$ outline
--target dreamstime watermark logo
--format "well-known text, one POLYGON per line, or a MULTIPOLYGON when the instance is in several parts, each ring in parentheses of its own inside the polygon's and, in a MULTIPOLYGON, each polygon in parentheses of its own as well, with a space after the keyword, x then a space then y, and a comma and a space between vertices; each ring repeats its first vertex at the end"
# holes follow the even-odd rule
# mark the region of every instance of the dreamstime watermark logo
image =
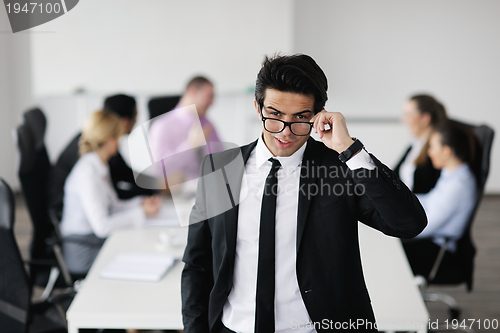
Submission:
POLYGON ((65 14, 75 7, 78 4, 79 0, 31 0, 27 1, 23 0, 4 0, 4 3, 10 23, 13 34, 14 33, 29 29, 51 21, 65 14))

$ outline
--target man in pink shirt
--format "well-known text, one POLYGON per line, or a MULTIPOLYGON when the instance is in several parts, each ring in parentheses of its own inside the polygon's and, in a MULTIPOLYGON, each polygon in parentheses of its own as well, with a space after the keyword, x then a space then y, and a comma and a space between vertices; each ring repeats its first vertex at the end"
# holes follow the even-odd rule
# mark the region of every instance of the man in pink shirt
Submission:
POLYGON ((159 175, 168 177, 169 186, 190 180, 197 178, 199 174, 199 168, 202 158, 210 151, 210 144, 221 142, 210 120, 206 119, 206 113, 214 98, 214 86, 206 77, 197 76, 190 80, 183 95, 175 109, 156 118, 151 126, 149 134, 150 147, 155 161, 162 161, 161 165, 163 170, 158 170, 159 175))

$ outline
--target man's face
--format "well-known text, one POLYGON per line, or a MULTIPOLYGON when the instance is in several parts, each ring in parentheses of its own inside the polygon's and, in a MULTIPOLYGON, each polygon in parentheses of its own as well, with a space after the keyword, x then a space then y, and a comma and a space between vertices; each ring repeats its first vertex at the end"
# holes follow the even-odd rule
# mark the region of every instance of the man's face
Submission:
POLYGON ((449 159, 451 154, 451 148, 448 146, 443 146, 441 142, 442 138, 441 134, 437 133, 433 133, 430 138, 429 143, 429 147, 427 152, 429 157, 430 157, 433 165, 435 169, 441 169, 445 167, 446 163, 449 159))
MULTIPOLYGON (((267 89, 265 95, 262 111, 263 117, 282 120, 288 122, 310 122, 314 115, 313 109, 314 105, 314 97, 311 95, 305 95, 294 93, 280 91, 273 89, 267 89)), ((268 132, 265 128, 263 123, 263 136, 265 144, 274 156, 290 156, 294 153, 306 142, 310 135, 300 136, 294 135, 291 131, 289 126, 285 127, 284 131, 277 133, 268 132)), ((259 107, 257 102, 254 103, 260 118, 259 107)))
POLYGON ((206 113, 209 106, 213 103, 214 95, 214 89, 212 85, 208 83, 203 85, 200 89, 196 90, 194 98, 195 98, 195 104, 199 115, 204 117, 206 113))
POLYGON ((422 114, 418 109, 417 103, 413 100, 409 100, 404 104, 403 109, 403 122, 407 125, 409 130, 412 135, 419 136, 423 133, 429 128, 430 122, 430 116, 426 113, 422 114))
POLYGON ((131 119, 127 119, 127 125, 125 131, 126 129, 126 134, 130 134, 136 122, 137 118, 137 108, 135 108, 133 117, 131 119))

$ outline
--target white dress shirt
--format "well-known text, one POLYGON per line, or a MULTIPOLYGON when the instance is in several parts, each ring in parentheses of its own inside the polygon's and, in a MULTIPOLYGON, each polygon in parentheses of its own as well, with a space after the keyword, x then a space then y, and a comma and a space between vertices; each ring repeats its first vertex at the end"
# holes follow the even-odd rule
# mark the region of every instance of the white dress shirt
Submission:
POLYGON ((98 238, 106 238, 113 230, 129 226, 142 226, 147 219, 141 206, 142 198, 138 197, 128 200, 119 200, 116 193, 111 184, 109 168, 94 151, 83 155, 75 165, 66 180, 64 190, 64 200, 63 217, 61 223, 61 232, 63 236, 95 234, 98 238))
MULTIPOLYGON (((273 164, 267 160, 273 156, 260 137, 256 146, 251 153, 245 167, 245 173, 246 181, 242 181, 241 198, 245 192, 246 196, 239 204, 236 250, 233 280, 233 287, 223 308, 222 321, 225 326, 238 333, 254 332, 259 235, 261 207, 264 187, 266 178, 273 164)), ((296 272, 296 253, 297 219, 301 163, 307 142, 292 155, 288 157, 276 157, 282 165, 277 174, 278 184, 276 211, 275 260, 275 331, 282 333, 301 332, 317 332, 313 329, 292 329, 298 322, 302 327, 311 321, 301 295, 298 284, 296 272)), ((363 150, 346 163, 352 169, 363 167, 374 170, 375 166, 367 151, 363 150)))
POLYGON ((409 189, 413 190, 414 182, 414 175, 416 168, 415 161, 419 155, 425 143, 416 137, 412 141, 411 147, 403 162, 400 167, 399 172, 400 179, 404 182, 409 189))
POLYGON ((433 237, 436 244, 441 245, 444 243, 444 237, 452 238, 452 242, 448 245, 448 250, 454 252, 456 248, 456 242, 462 235, 466 226, 467 221, 474 207, 475 202, 476 184, 475 178, 467 164, 464 163, 456 169, 452 171, 444 167, 435 187, 428 194, 416 194, 425 211, 428 219, 428 224, 424 230, 416 238, 433 237))

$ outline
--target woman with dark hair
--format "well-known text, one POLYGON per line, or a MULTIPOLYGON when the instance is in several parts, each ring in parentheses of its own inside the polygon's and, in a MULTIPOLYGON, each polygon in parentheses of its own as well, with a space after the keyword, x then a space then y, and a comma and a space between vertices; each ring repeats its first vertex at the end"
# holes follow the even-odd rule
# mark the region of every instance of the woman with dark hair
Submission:
POLYGON ((441 172, 433 167, 430 159, 427 155, 427 151, 430 135, 434 128, 447 119, 446 112, 444 106, 432 96, 428 95, 415 95, 406 102, 403 108, 404 112, 403 121, 407 126, 413 138, 410 146, 394 170, 399 176, 402 181, 415 193, 427 193, 434 187, 441 172))
POLYGON ((439 250, 441 245, 445 243, 445 238, 450 240, 447 246, 447 255, 454 253, 456 249, 456 242, 462 235, 466 227, 467 222, 474 207, 476 191, 476 181, 473 171, 475 141, 473 133, 455 123, 447 122, 437 127, 432 134, 429 143, 428 154, 435 169, 443 169, 435 186, 429 193, 417 195, 426 213, 428 220, 428 225, 418 236, 411 240, 403 242, 404 247, 414 274, 428 276, 439 250))

